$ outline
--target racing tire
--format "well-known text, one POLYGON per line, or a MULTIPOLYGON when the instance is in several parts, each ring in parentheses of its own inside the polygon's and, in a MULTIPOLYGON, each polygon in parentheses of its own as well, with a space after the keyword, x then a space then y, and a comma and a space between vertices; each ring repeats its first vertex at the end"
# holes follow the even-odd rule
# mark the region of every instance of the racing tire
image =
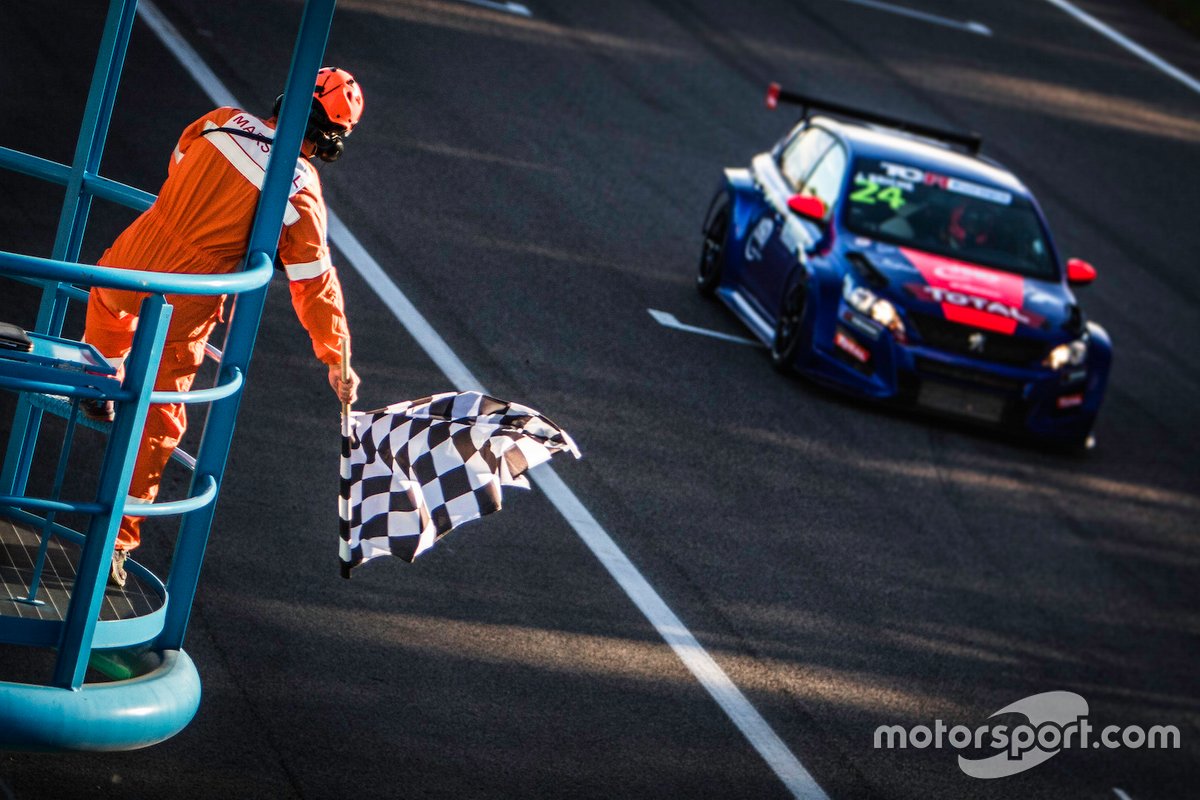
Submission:
POLYGON ((705 229, 696 283, 697 290, 704 297, 713 297, 721 280, 725 259, 725 250, 731 218, 731 208, 728 198, 723 195, 717 208, 710 216, 710 221, 705 229))
POLYGON ((807 288, 805 283, 800 283, 787 293, 777 318, 773 340, 769 349, 772 365, 778 372, 790 372, 802 340, 802 323, 807 297, 807 288))

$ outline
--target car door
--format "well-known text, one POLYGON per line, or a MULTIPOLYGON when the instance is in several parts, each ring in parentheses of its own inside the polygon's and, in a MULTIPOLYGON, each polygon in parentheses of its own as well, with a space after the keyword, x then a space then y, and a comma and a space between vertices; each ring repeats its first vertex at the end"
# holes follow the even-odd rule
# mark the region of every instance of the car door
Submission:
POLYGON ((812 246, 824 235, 820 225, 800 217, 788 209, 787 200, 796 193, 819 197, 831 211, 839 197, 846 170, 847 158, 845 148, 829 133, 817 126, 806 130, 781 151, 778 163, 779 184, 764 190, 768 198, 757 228, 752 230, 747 242, 749 248, 758 240, 761 244, 761 257, 747 270, 756 302, 769 320, 774 320, 791 276, 798 265, 803 262, 812 246))

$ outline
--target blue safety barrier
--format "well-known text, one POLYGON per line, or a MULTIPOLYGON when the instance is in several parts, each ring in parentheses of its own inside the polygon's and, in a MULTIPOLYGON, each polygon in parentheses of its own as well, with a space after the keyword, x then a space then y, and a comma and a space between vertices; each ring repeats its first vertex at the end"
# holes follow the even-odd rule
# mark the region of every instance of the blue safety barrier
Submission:
POLYGON ((0 516, 37 535, 38 544, 31 568, 0 564, 12 573, 28 574, 24 597, 0 598, 0 642, 53 651, 53 668, 42 684, 0 680, 0 750, 122 750, 147 746, 169 738, 188 724, 198 709, 201 693, 198 671, 182 647, 270 278, 294 164, 306 126, 314 79, 324 53, 336 0, 306 0, 298 31, 274 145, 249 239, 243 270, 222 276, 126 270, 82 264, 77 259, 94 197, 143 211, 155 196, 97 174, 137 8, 137 0, 110 0, 76 150, 70 166, 0 146, 0 167, 66 187, 51 257, 0 252, 0 276, 41 286, 42 294, 29 352, 0 350, 0 388, 19 395, 0 474, 0 516), (211 404, 197 455, 175 454, 194 474, 185 498, 148 504, 127 503, 126 497, 149 405, 164 402, 211 404), (213 386, 185 392, 153 391, 172 310, 166 295, 238 295, 222 349, 206 348, 219 373, 213 386), (121 516, 180 516, 180 529, 165 580, 130 559, 125 566, 143 597, 137 613, 111 618, 102 614, 109 568, 121 516), (94 348, 61 335, 72 302, 85 301, 92 286, 146 293, 122 381, 94 348), (62 499, 75 432, 85 426, 108 436, 93 498, 62 499), (66 425, 49 496, 30 496, 28 485, 46 413, 65 418, 66 425), (58 617, 40 612, 51 542, 74 551, 67 609, 58 617), (82 418, 78 404, 84 400, 114 400, 118 411, 112 424, 82 418), (82 532, 61 524, 59 514, 83 515, 90 521, 82 532), (89 663, 117 679, 85 684, 89 663))

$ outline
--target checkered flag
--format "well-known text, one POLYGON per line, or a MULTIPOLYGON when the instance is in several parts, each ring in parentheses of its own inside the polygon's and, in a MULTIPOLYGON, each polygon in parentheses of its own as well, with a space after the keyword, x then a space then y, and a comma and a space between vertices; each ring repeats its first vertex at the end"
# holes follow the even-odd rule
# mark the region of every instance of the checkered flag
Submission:
POLYGON ((341 574, 348 579, 353 568, 375 556, 393 555, 410 562, 455 527, 501 509, 501 486, 530 487, 524 472, 565 450, 580 458, 579 450, 566 432, 533 409, 473 392, 450 392, 396 404, 373 412, 351 412, 344 427, 341 459, 340 548, 341 574))

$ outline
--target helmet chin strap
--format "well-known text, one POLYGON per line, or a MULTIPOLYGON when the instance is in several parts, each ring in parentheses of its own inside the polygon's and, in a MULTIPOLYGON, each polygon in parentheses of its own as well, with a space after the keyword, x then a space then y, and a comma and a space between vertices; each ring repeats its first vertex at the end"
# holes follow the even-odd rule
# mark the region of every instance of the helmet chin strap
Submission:
MULTIPOLYGON (((313 145, 313 155, 326 163, 331 163, 338 160, 344 152, 347 133, 336 131, 328 131, 321 127, 323 114, 318 111, 318 106, 314 105, 310 114, 304 137, 305 140, 313 145)), ((277 119, 281 106, 283 97, 281 93, 276 99, 273 114, 277 119)))
POLYGON ((314 154, 324 162, 331 163, 338 160, 345 150, 344 137, 340 133, 322 131, 310 126, 308 133, 313 135, 306 135, 306 139, 312 142, 314 147, 314 154))

